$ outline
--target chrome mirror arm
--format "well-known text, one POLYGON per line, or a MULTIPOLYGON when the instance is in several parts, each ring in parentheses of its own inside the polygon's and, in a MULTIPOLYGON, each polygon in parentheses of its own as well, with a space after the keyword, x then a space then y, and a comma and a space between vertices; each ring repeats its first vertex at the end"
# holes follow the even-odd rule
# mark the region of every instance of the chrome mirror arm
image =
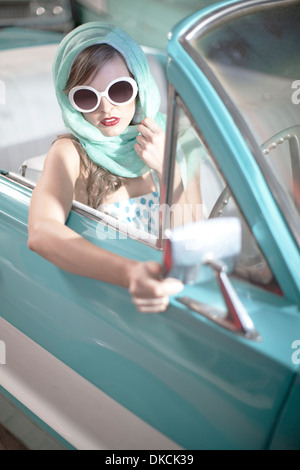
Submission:
POLYGON ((214 270, 226 305, 233 324, 233 329, 238 333, 240 333, 247 338, 258 341, 262 339, 256 330, 252 320, 246 310, 233 287, 227 274, 227 269, 225 265, 208 258, 205 263, 214 270))

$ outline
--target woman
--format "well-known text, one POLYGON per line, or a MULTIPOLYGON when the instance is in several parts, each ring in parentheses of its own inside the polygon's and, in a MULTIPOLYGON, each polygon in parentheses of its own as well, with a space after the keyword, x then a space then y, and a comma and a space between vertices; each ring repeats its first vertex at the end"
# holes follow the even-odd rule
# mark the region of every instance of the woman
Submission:
POLYGON ((150 262, 142 263, 127 259, 101 249, 82 237, 65 225, 73 199, 88 203, 95 207, 108 205, 156 192, 161 177, 164 146, 163 117, 159 112, 159 93, 150 72, 145 55, 136 42, 120 29, 106 24, 92 22, 81 26, 67 35, 60 45, 53 66, 54 79, 58 101, 61 107, 64 121, 71 133, 56 140, 48 153, 42 175, 33 193, 29 216, 29 248, 63 269, 76 274, 119 285, 128 288, 139 311, 159 312, 165 310, 168 304, 168 296, 182 289, 182 284, 176 280, 161 280, 162 268, 158 263, 150 262))

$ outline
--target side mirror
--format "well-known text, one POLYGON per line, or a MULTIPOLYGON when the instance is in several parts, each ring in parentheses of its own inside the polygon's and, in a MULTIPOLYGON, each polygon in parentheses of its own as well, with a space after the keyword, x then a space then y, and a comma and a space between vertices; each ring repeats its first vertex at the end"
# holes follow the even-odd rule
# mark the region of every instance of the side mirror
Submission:
POLYGON ((221 263, 226 266, 227 272, 232 270, 241 249, 241 225, 238 218, 215 218, 204 221, 189 224, 165 231, 166 245, 164 260, 165 270, 165 274, 169 277, 174 277, 179 278, 185 283, 192 284, 197 280, 197 276, 201 266, 213 262, 221 263))
POLYGON ((227 275, 233 268, 236 260, 241 250, 241 224, 238 218, 219 218, 194 223, 172 229, 165 232, 166 244, 164 259, 165 276, 179 278, 185 283, 192 284, 196 282, 200 268, 204 265, 210 266, 214 271, 227 308, 224 312, 204 304, 189 297, 180 297, 176 299, 193 310, 207 317, 222 326, 249 339, 261 340, 261 338, 257 332, 252 321, 240 300, 227 275))

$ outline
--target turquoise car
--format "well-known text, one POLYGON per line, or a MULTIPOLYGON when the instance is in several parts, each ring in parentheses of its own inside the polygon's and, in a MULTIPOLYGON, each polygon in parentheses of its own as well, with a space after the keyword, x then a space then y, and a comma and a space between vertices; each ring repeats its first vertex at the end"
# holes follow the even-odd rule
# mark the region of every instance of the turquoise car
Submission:
POLYGON ((171 298, 165 314, 139 314, 125 289, 63 272, 27 248, 27 222, 31 193, 41 173, 45 153, 55 135, 64 131, 51 83, 51 64, 57 43, 0 51, 0 107, 1 131, 0 154, 0 415, 0 422, 31 449, 100 449, 108 451, 135 450, 168 450, 184 464, 193 460, 188 451, 203 449, 300 449, 300 45, 300 2, 296 0, 233 0, 210 4, 178 23, 169 34, 167 56, 157 49, 145 48, 162 93, 167 113, 166 146, 161 204, 163 209, 159 234, 130 230, 114 218, 75 201, 66 224, 94 243, 120 255, 140 260, 155 260, 164 263, 166 274, 180 277, 185 283, 184 291, 171 298), (176 221, 175 229, 168 226, 174 191, 174 172, 176 160, 180 167, 188 201, 196 209, 198 222, 190 223, 188 216, 176 221))

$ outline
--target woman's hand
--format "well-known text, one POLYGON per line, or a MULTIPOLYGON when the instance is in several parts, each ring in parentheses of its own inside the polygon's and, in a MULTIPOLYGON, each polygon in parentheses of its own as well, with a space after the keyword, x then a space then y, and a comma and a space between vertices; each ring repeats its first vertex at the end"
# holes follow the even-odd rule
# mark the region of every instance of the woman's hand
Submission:
POLYGON ((147 262, 139 263, 132 269, 129 284, 129 291, 132 296, 132 299, 137 309, 141 312, 145 312, 156 313, 165 311, 169 304, 169 296, 180 292, 184 287, 181 281, 174 279, 162 279, 162 266, 158 263, 149 261, 147 262))
POLYGON ((137 142, 134 147, 138 155, 145 164, 155 171, 159 179, 161 180, 163 163, 164 152, 165 142, 165 133, 152 118, 146 117, 138 127, 138 129, 141 135, 138 135, 137 142))

